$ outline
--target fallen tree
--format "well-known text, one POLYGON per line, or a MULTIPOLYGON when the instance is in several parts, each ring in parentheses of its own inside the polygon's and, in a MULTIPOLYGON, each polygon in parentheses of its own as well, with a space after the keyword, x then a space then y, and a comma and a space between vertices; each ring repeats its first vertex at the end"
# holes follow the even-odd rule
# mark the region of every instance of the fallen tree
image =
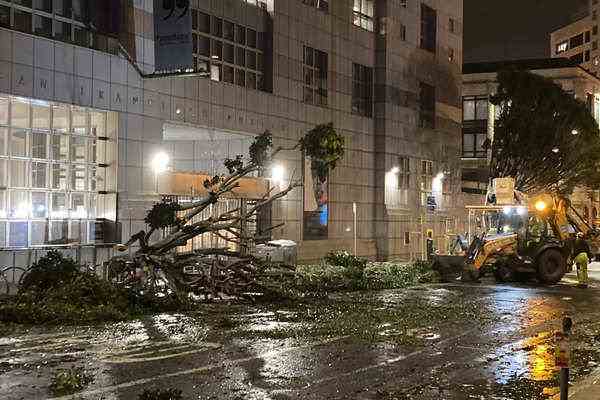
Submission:
POLYGON ((145 219, 149 229, 135 233, 126 244, 118 247, 123 252, 136 243, 138 248, 128 256, 115 256, 108 263, 108 276, 111 281, 129 287, 137 287, 141 291, 159 294, 167 291, 183 298, 192 293, 209 298, 225 295, 240 297, 250 296, 254 293, 269 294, 280 293, 285 285, 285 276, 294 277, 293 270, 282 268, 274 269, 272 265, 256 258, 248 251, 253 245, 265 239, 263 235, 279 226, 268 227, 255 234, 250 235, 244 227, 256 219, 259 213, 275 201, 284 197, 301 184, 292 174, 288 186, 282 189, 272 187, 260 198, 244 210, 236 209, 203 219, 196 220, 206 209, 234 191, 245 177, 263 173, 280 153, 286 151, 300 151, 311 160, 311 167, 319 179, 327 179, 328 172, 335 168, 337 162, 344 154, 344 139, 335 130, 332 123, 312 128, 294 147, 273 149, 272 136, 268 131, 256 137, 249 150, 249 159, 246 163, 242 155, 224 162, 229 173, 225 176, 217 175, 203 182, 207 195, 186 205, 167 200, 157 203, 149 210, 145 219), (180 253, 175 250, 195 237, 211 232, 230 243, 231 247, 202 249, 186 253, 180 253), (152 242, 153 233, 161 230, 169 233, 161 238, 152 242), (185 273, 189 270, 195 270, 194 274, 185 273))

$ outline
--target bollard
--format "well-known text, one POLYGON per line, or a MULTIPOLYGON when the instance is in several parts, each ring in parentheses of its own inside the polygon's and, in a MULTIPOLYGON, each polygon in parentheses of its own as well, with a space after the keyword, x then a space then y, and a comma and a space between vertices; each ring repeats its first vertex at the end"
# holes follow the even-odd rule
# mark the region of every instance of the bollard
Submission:
POLYGON ((571 333, 572 325, 572 321, 570 317, 564 317, 562 325, 562 332, 557 332, 558 339, 556 355, 556 364, 560 369, 559 383, 560 385, 560 400, 568 400, 569 378, 570 351, 569 344, 569 337, 571 333))

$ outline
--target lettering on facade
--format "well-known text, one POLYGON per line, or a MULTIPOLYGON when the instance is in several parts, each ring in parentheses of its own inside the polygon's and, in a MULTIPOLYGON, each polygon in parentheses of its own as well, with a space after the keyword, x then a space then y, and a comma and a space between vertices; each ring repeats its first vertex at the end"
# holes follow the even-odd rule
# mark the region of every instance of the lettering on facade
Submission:
POLYGON ((117 92, 115 98, 115 102, 118 103, 122 103, 122 100, 119 92, 117 92))
POLYGON ((23 75, 21 75, 18 81, 18 85, 25 85, 25 79, 23 75))
POLYGON ((104 99, 104 92, 103 90, 99 90, 98 93, 98 98, 100 99, 104 99))
POLYGON ((132 100, 132 104, 134 104, 134 105, 138 103, 139 99, 139 97, 137 96, 133 96, 131 100, 132 100))

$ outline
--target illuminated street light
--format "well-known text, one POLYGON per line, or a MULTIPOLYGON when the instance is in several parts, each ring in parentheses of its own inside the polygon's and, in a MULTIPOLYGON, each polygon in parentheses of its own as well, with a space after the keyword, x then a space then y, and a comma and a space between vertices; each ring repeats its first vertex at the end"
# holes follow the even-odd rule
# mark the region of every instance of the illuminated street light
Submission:
POLYGON ((578 135, 579 133, 577 129, 573 129, 571 133, 573 135, 578 135))
POLYGON ((556 154, 560 152, 558 151, 560 151, 558 147, 556 147, 552 149, 552 152, 556 154))
POLYGON ((279 184, 283 182, 285 173, 285 169, 282 165, 278 164, 277 164, 272 167, 271 175, 271 179, 276 183, 279 184))
POLYGON ((167 171, 169 165, 170 159, 168 155, 164 152, 158 152, 154 157, 151 164, 154 171, 155 179, 155 189, 157 194, 159 194, 159 175, 167 171))
POLYGON ((540 211, 540 212, 545 210, 547 206, 545 202, 541 200, 540 200, 536 202, 535 205, 536 210, 540 211))
POLYGON ((398 174, 400 171, 399 167, 395 166, 389 171, 393 174, 398 174))
POLYGON ((163 152, 158 152, 155 156, 152 161, 152 168, 156 174, 159 174, 167 171, 170 160, 169 155, 163 152))

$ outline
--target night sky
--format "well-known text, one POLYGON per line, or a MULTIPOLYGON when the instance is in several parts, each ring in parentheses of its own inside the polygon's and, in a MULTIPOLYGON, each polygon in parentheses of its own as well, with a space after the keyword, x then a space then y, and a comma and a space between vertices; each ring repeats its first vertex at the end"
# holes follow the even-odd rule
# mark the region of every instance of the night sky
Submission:
POLYGON ((491 61, 550 57, 550 32, 570 22, 577 11, 585 10, 589 0, 464 0, 464 62, 491 61))

